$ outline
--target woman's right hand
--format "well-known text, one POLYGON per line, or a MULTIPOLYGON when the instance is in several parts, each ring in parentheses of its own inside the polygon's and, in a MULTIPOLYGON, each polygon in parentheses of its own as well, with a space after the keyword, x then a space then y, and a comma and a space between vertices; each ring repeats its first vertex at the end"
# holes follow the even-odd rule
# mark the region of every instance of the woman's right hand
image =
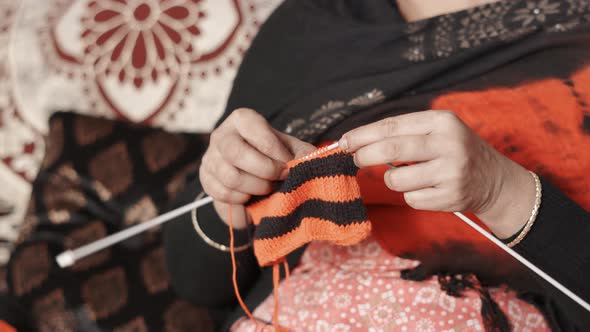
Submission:
POLYGON ((212 132, 209 146, 202 159, 199 175, 201 183, 205 192, 214 199, 214 205, 217 212, 223 220, 227 222, 228 205, 233 205, 232 223, 235 228, 245 228, 247 224, 245 212, 243 206, 253 195, 264 195, 271 192, 274 181, 281 180, 287 177, 286 163, 295 158, 314 151, 315 147, 296 138, 276 131, 259 113, 249 109, 238 109, 233 112, 221 125, 212 132))

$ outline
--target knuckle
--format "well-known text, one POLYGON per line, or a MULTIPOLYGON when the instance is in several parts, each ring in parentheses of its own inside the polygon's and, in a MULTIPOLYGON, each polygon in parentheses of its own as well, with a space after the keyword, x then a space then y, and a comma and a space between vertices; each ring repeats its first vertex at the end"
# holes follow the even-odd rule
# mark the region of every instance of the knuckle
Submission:
POLYGON ((212 145, 221 140, 222 136, 219 129, 215 129, 215 130, 211 132, 210 137, 210 141, 212 145))
POLYGON ((233 122, 234 126, 238 127, 239 126, 248 126, 251 122, 257 120, 255 119, 261 116, 258 113, 251 109, 245 108, 239 108, 235 110, 234 110, 231 115, 233 122))
POLYGON ((227 167, 221 179, 222 183, 227 187, 231 189, 237 189, 241 184, 242 177, 241 176, 240 172, 236 169, 232 167, 227 167))
POLYGON ((391 142, 387 144, 384 144, 383 149, 383 154, 391 160, 389 161, 395 161, 399 159, 401 150, 399 143, 391 142))
POLYGON ((243 119, 247 116, 246 113, 247 113, 246 109, 240 108, 235 110, 231 113, 231 114, 228 119, 234 127, 237 127, 246 120, 243 119))
POLYGON ((244 118, 245 117, 249 116, 252 111, 250 109, 244 108, 237 108, 239 109, 235 109, 230 116, 234 118, 234 120, 239 120, 244 118))
POLYGON ((230 202, 231 200, 232 195, 232 191, 225 187, 219 187, 214 194, 214 196, 213 197, 221 201, 226 202, 230 202))
MULTIPOLYGON (((464 158, 463 157, 467 155, 467 146, 468 142, 465 142, 462 138, 458 137, 460 138, 451 139, 447 145, 448 147, 448 152, 453 155, 458 156, 460 156, 462 160, 464 158)), ((459 162, 463 162, 460 159, 459 162)))
POLYGON ((382 120, 381 124, 382 130, 385 136, 386 137, 390 137, 394 136, 396 132, 399 125, 399 120, 394 117, 390 117, 382 120))
POLYGON ((462 167, 458 166, 457 167, 453 167, 445 173, 447 173, 446 179, 452 183, 454 184, 459 183, 462 179, 463 178, 462 167))
POLYGON ((203 191, 210 196, 217 200, 225 201, 225 197, 223 192, 222 191, 223 189, 211 184, 208 180, 207 182, 206 179, 202 179, 202 183, 203 191))
POLYGON ((442 110, 440 111, 436 111, 436 113, 435 113, 438 118, 438 120, 447 123, 453 123, 457 121, 458 119, 457 115, 452 111, 446 110, 442 110))
POLYGON ((267 156, 273 153, 277 148, 277 141, 273 139, 269 138, 265 139, 263 139, 258 145, 257 149, 262 153, 267 156))
POLYGON ((237 144, 222 144, 220 147, 221 152, 225 159, 231 162, 235 162, 239 160, 241 158, 243 150, 241 146, 237 144))
POLYGON ((203 170, 207 169, 209 162, 210 158, 209 153, 210 155, 209 150, 207 150, 201 159, 201 161, 199 167, 199 172, 202 173, 203 171, 203 170))

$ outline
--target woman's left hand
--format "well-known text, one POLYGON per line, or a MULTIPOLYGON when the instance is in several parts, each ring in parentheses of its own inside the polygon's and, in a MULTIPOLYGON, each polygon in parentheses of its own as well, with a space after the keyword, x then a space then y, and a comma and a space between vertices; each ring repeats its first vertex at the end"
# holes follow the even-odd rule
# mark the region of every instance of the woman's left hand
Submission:
POLYGON ((454 113, 447 111, 425 111, 388 118, 353 130, 345 134, 339 142, 341 148, 349 152, 353 152, 356 166, 363 167, 401 162, 419 162, 411 165, 390 170, 385 173, 384 181, 389 189, 403 193, 407 204, 416 209, 439 211, 467 211, 475 213, 497 236, 506 238, 517 232, 526 222, 534 204, 535 194, 534 180, 527 170, 498 152, 461 121, 454 113))

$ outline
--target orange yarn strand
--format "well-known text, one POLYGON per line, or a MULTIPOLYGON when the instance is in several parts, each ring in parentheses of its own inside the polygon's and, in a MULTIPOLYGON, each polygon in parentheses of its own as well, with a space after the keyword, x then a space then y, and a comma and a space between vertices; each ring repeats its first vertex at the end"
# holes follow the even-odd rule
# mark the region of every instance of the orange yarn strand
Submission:
MULTIPOLYGON (((279 322, 279 294, 280 272, 281 262, 278 262, 273 265, 273 288, 274 310, 272 323, 273 323, 274 332, 287 332, 290 330, 285 328, 280 327, 279 322)), ((286 277, 286 281, 290 274, 286 259, 283 259, 282 262, 284 266, 286 277)))
POLYGON ((290 276, 290 269, 288 263, 286 259, 284 259, 283 264, 284 264, 285 276, 285 282, 286 284, 290 276))
POLYGON ((232 211, 232 205, 228 203, 228 220, 230 236, 230 253, 232 264, 232 278, 234 290, 236 296, 241 307, 252 322, 258 326, 258 322, 257 321, 247 307, 242 298, 240 294, 238 285, 237 280, 237 267, 235 253, 235 241, 233 228, 232 211))
POLYGON ((284 283, 287 293, 288 298, 293 298, 293 295, 292 290, 289 283, 290 271, 290 269, 288 263, 286 259, 285 260, 284 258, 283 263, 285 274, 285 283, 284 283))
POLYGON ((279 307, 278 290, 280 278, 280 263, 275 263, 273 266, 273 291, 274 303, 273 322, 273 326, 275 330, 275 331, 279 331, 279 327, 278 314, 279 307))

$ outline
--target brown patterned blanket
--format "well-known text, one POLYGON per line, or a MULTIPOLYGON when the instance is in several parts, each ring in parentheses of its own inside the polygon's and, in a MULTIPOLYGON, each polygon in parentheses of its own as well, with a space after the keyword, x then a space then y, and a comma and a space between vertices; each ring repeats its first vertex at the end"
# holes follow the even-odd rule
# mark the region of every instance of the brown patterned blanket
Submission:
POLYGON ((51 119, 46 156, 39 174, 34 182, 32 195, 20 239, 7 268, 6 276, 8 287, 6 297, 14 301, 20 308, 11 307, 3 313, 0 302, 0 315, 20 313, 30 329, 40 331, 207 331, 214 329, 213 312, 195 307, 175 296, 169 286, 159 230, 154 230, 86 258, 70 268, 63 270, 57 267, 53 257, 63 250, 77 247, 134 224, 142 222, 163 212, 197 166, 207 140, 206 135, 170 134, 158 129, 146 128, 120 122, 67 113, 57 113, 51 119))

